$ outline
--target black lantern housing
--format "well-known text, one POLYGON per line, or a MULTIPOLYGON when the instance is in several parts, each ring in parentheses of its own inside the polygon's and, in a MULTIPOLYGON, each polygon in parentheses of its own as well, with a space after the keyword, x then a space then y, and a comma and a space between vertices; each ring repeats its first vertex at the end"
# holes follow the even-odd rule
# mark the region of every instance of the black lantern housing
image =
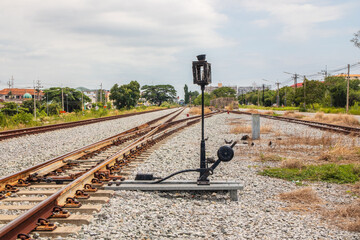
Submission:
POLYGON ((211 64, 206 61, 206 55, 204 54, 197 56, 198 61, 193 61, 192 64, 193 76, 194 84, 201 85, 199 86, 204 86, 210 84, 211 82, 211 64))

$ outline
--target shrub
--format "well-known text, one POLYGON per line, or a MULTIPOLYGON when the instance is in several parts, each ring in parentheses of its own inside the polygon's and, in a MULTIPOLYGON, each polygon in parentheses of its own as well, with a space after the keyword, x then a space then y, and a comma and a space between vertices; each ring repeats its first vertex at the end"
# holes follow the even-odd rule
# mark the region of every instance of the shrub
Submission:
POLYGON ((258 174, 260 175, 278 178, 294 181, 308 180, 311 181, 321 181, 337 183, 341 184, 348 183, 353 183, 359 180, 358 166, 351 164, 345 165, 327 164, 322 165, 310 165, 306 166, 302 169, 288 168, 272 168, 266 169, 258 174))

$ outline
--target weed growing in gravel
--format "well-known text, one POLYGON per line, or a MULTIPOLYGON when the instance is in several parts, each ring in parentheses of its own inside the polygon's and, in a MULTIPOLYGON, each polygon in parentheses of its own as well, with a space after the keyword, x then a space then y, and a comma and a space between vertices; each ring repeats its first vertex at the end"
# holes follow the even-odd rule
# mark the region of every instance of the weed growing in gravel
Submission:
POLYGON ((296 113, 293 111, 286 111, 283 115, 284 117, 295 118, 300 119, 306 117, 302 114, 296 113))
MULTIPOLYGON (((189 114, 194 115, 200 115, 201 113, 201 108, 199 107, 192 107, 191 109, 190 107, 189 114)), ((204 110, 205 114, 209 113, 212 111, 208 108, 204 108, 204 110)))
POLYGON ((301 181, 305 180, 314 181, 322 181, 336 183, 340 184, 349 183, 354 183, 359 181, 360 171, 359 165, 350 164, 346 165, 325 164, 323 165, 310 165, 306 166, 301 169, 293 168, 271 168, 265 169, 259 173, 260 175, 278 178, 285 179, 291 181, 301 181))
POLYGON ((275 162, 282 161, 283 158, 277 155, 272 154, 266 155, 262 153, 260 153, 259 157, 260 161, 266 162, 269 161, 275 162))
MULTIPOLYGON (((239 125, 241 126, 236 126, 230 129, 230 133, 236 134, 247 133, 251 133, 252 131, 252 127, 249 125, 245 125, 247 126, 239 125)), ((267 133, 272 132, 272 127, 269 125, 264 125, 260 127, 260 133, 267 133)))
POLYGON ((283 161, 282 161, 280 166, 282 167, 280 168, 296 169, 300 169, 304 167, 304 165, 302 161, 298 159, 288 159, 283 161))
POLYGON ((306 120, 315 121, 333 124, 349 126, 360 126, 360 122, 353 116, 345 114, 325 114, 322 112, 317 112, 314 117, 309 117, 305 118, 306 120))
POLYGON ((334 210, 327 211, 323 212, 324 217, 325 217, 341 228, 349 231, 353 231, 360 232, 360 200, 358 199, 351 203, 344 206, 339 206, 334 210))
POLYGON ((358 164, 360 161, 360 148, 358 147, 350 147, 344 146, 341 144, 336 144, 335 146, 324 152, 319 156, 318 160, 321 160, 329 162, 342 163, 351 163, 358 164))
POLYGON ((293 191, 279 194, 280 199, 284 201, 287 201, 295 203, 312 203, 310 204, 317 203, 321 203, 322 201, 317 195, 316 191, 314 191, 311 187, 307 187, 307 188, 298 189, 293 191))

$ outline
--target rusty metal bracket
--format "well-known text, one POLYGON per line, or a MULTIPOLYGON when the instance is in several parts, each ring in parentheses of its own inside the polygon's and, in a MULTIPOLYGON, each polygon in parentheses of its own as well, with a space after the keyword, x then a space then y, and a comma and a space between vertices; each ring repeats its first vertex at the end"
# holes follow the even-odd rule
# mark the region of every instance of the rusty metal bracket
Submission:
POLYGON ((97 190, 98 189, 89 184, 85 184, 84 186, 84 190, 82 191, 87 192, 96 192, 97 190))
POLYGON ((31 185, 28 181, 23 179, 19 179, 16 185, 18 187, 26 187, 30 185, 31 185))
POLYGON ((83 190, 77 190, 75 193, 75 198, 80 199, 86 199, 90 198, 90 195, 86 193, 85 194, 83 190))
POLYGON ((41 218, 39 219, 38 220, 37 224, 38 226, 34 229, 37 231, 52 231, 56 229, 58 227, 55 224, 51 223, 46 219, 42 218, 41 218))
POLYGON ((5 189, 7 192, 11 192, 14 193, 19 191, 20 190, 15 187, 9 184, 7 184, 5 185, 5 189))
POLYGON ((30 237, 30 236, 26 234, 21 233, 17 235, 17 239, 22 240, 34 240, 34 239, 30 237))
POLYGON ((53 214, 49 217, 56 218, 66 218, 70 216, 70 213, 66 210, 62 209, 62 208, 58 206, 53 208, 53 214))
POLYGON ((91 185, 95 187, 99 187, 103 186, 104 183, 97 178, 93 178, 91 181, 91 185))
POLYGON ((78 208, 82 206, 82 204, 74 199, 74 198, 69 197, 67 198, 66 199, 66 204, 62 207, 73 208, 78 208))

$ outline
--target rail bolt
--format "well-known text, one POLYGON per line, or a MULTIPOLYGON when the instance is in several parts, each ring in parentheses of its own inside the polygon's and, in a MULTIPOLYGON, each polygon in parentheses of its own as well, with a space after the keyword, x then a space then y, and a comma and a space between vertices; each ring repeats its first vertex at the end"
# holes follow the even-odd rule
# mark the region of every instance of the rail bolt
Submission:
POLYGON ((51 223, 46 219, 42 218, 39 218, 37 224, 38 226, 34 229, 37 231, 52 231, 56 229, 58 227, 55 224, 51 223))

